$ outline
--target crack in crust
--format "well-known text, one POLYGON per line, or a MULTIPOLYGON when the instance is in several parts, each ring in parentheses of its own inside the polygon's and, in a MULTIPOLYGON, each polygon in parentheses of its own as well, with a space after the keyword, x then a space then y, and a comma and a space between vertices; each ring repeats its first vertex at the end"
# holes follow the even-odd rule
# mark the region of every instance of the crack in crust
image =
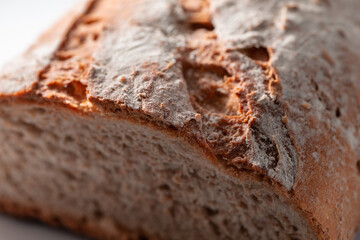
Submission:
POLYGON ((239 169, 252 169, 259 172, 271 174, 279 182, 285 181, 275 177, 282 168, 290 168, 289 172, 287 188, 295 181, 296 171, 296 154, 289 136, 286 125, 279 116, 284 116, 283 106, 278 100, 281 94, 281 86, 276 71, 271 64, 272 50, 261 46, 255 46, 242 49, 226 49, 221 41, 209 31, 200 30, 189 35, 186 49, 182 50, 181 60, 183 77, 186 81, 189 94, 194 109, 201 114, 202 124, 201 128, 206 140, 216 157, 227 166, 234 166, 239 169), (249 70, 241 70, 245 63, 251 66, 249 70), (248 72, 258 69, 256 75, 251 76, 248 72), (272 124, 277 131, 269 130, 268 124, 272 124))
POLYGON ((103 30, 104 24, 104 20, 96 16, 96 11, 100 1, 96 0, 90 1, 86 10, 73 24, 68 31, 62 43, 53 55, 51 63, 39 72, 39 80, 37 86, 37 92, 47 98, 62 101, 66 101, 75 106, 85 106, 89 104, 87 100, 87 81, 86 76, 88 72, 90 65, 93 61, 92 54, 97 45, 99 35, 103 30))

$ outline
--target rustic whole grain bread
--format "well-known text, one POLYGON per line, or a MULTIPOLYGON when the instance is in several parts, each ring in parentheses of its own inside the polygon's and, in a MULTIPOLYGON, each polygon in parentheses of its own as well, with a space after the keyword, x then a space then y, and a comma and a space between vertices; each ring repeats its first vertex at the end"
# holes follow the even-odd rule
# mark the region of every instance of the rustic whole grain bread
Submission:
POLYGON ((311 0, 251 0, 93 0, 79 6, 61 20, 21 57, 4 67, 0 79, 0 211, 22 217, 34 217, 51 224, 63 226, 100 239, 351 239, 360 223, 360 32, 359 0, 311 0))

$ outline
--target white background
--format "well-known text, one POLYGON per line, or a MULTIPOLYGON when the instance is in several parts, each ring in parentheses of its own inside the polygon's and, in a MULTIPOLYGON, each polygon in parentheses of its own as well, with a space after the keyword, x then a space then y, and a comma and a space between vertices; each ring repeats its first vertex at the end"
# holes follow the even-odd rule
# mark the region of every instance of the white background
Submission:
POLYGON ((26 50, 30 44, 34 43, 39 35, 48 28, 72 6, 80 0, 0 0, 0 65, 12 58, 20 54, 26 50))
MULTIPOLYGON (((72 6, 82 0, 0 0, 0 65, 25 51, 29 45, 35 42, 38 35, 44 31, 72 6)), ((0 240, 76 240, 85 239, 72 235, 67 232, 46 227, 37 223, 21 221, 0 215, 0 240)), ((357 239, 360 240, 360 233, 357 239)))

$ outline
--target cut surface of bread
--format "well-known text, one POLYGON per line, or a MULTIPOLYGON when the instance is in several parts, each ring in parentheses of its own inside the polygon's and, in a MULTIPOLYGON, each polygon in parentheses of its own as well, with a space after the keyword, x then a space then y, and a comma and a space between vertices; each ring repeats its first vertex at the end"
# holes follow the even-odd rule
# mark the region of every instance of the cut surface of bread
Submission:
POLYGON ((354 11, 360 8, 358 0, 348 0, 344 2, 301 0, 297 1, 177 0, 91 0, 78 6, 41 37, 24 55, 5 66, 0 76, 0 210, 21 217, 34 217, 50 224, 63 226, 100 239, 352 239, 360 223, 360 184, 360 52, 360 18, 354 11))
POLYGON ((145 126, 126 120, 100 118, 92 115, 83 116, 67 110, 50 107, 25 104, 3 106, 1 116, 2 147, 0 154, 9 157, 2 162, 1 175, 2 182, 7 182, 2 187, 1 196, 4 200, 33 210, 39 216, 56 220, 67 224, 67 217, 77 222, 76 226, 85 227, 92 224, 109 235, 109 238, 117 239, 123 228, 129 231, 138 238, 142 236, 152 239, 222 239, 257 238, 261 239, 314 238, 315 233, 311 231, 301 212, 284 197, 277 193, 261 175, 244 174, 238 177, 226 174, 222 167, 217 167, 209 161, 207 156, 174 132, 169 134, 149 126, 145 126))

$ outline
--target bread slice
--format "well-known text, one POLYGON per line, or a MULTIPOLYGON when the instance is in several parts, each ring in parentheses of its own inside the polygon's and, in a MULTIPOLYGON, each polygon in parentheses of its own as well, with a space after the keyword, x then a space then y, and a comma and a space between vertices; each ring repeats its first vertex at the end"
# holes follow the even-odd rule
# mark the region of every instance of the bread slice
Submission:
POLYGON ((5 66, 0 77, 0 211, 22 217, 32 217, 101 239, 352 239, 360 222, 360 51, 360 18, 356 10, 360 8, 359 0, 337 1, 302 1, 291 2, 283 0, 253 1, 223 0, 94 0, 77 7, 48 32, 20 58, 5 66))

